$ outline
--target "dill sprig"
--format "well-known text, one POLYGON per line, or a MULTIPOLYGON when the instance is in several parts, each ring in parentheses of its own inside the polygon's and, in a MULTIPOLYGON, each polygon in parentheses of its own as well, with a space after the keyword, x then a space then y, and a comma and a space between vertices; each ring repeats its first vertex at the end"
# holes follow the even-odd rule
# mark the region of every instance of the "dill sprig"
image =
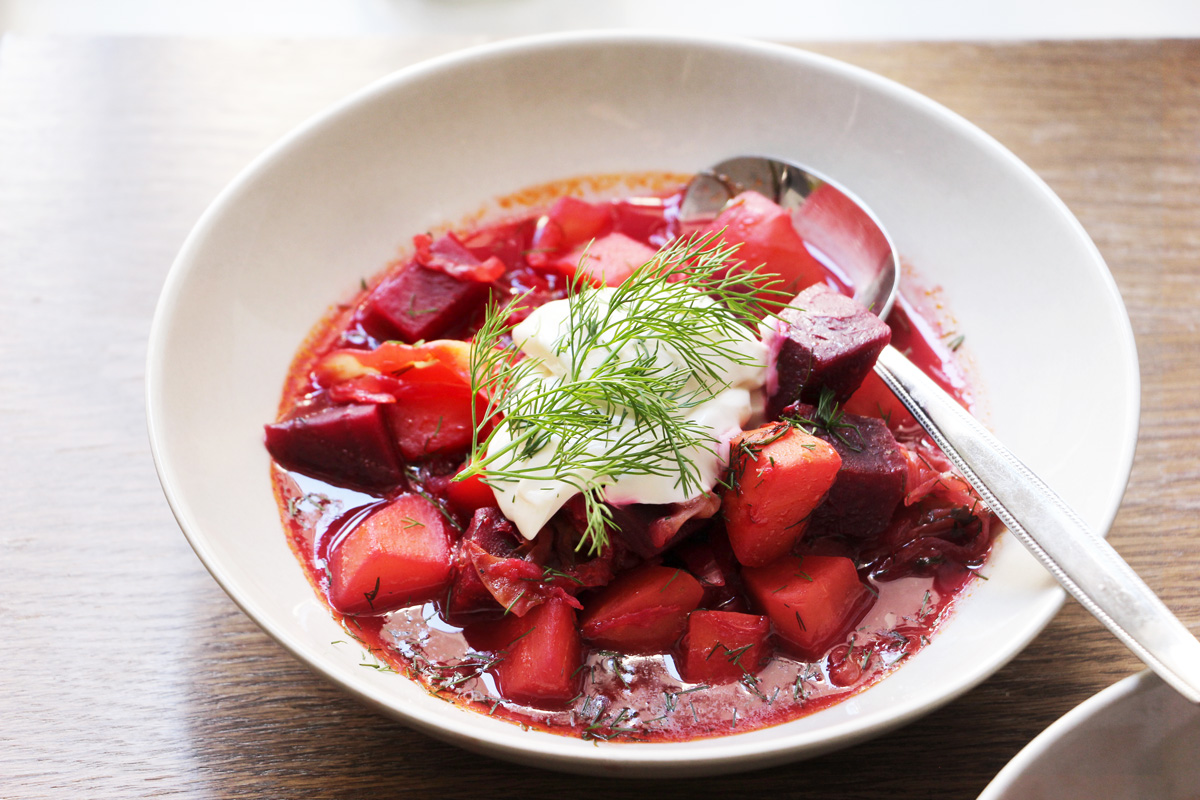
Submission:
POLYGON ((606 547, 613 524, 610 508, 604 503, 605 487, 623 475, 677 476, 677 485, 685 492, 701 491, 699 470, 688 455, 689 449, 714 444, 710 431, 687 416, 688 411, 729 387, 722 370, 729 364, 754 365, 754 359, 743 352, 747 335, 767 313, 763 304, 786 295, 771 288, 779 280, 756 269, 729 269, 738 245, 726 245, 715 232, 678 240, 664 248, 616 288, 597 288, 578 278, 569 299, 566 332, 554 345, 562 373, 549 375, 541 359, 523 354, 519 343, 506 339, 509 317, 522 306, 522 297, 502 306, 493 302, 473 342, 470 364, 472 391, 486 398, 486 409, 472 418, 475 428, 470 465, 457 479, 479 474, 491 486, 523 479, 561 481, 582 494, 587 522, 578 546, 594 554, 606 547), (548 464, 529 460, 548 448, 554 448, 548 464), (485 438, 481 434, 485 423, 499 422, 485 438))

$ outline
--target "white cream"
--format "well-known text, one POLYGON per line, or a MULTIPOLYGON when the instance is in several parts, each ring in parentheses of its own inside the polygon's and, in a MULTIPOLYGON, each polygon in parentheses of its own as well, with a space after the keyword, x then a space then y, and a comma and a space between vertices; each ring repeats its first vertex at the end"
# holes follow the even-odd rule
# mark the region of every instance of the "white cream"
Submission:
MULTIPOLYGON (((761 389, 766 378, 767 348, 747 329, 736 342, 720 341, 726 346, 739 352, 744 364, 722 356, 712 364, 724 388, 705 401, 687 409, 685 418, 700 425, 713 440, 685 449, 685 455, 695 466, 700 485, 681 486, 677 465, 664 461, 665 475, 630 474, 603 478, 607 501, 614 504, 683 502, 699 496, 715 485, 727 460, 729 443, 761 405, 761 389)), ((572 370, 574 352, 557 352, 568 331, 569 301, 560 300, 539 307, 512 331, 515 344, 529 357, 541 362, 523 391, 555 382, 572 370)), ((554 514, 579 491, 560 474, 554 479, 491 480, 499 507, 527 539, 533 539, 554 514)), ((494 470, 552 465, 558 457, 558 443, 553 440, 527 460, 492 464, 494 470)), ((685 371, 685 361, 676 349, 660 340, 653 349, 654 361, 666 371, 685 371)), ((581 368, 581 375, 590 375, 611 350, 594 348, 581 368)), ((508 429, 501 423, 489 447, 489 453, 499 453, 511 440, 508 429)), ((601 436, 588 445, 588 452, 604 455, 614 438, 601 436)), ((627 363, 639 356, 630 343, 617 350, 617 357, 627 363)), ((713 307, 716 301, 697 292, 694 303, 697 307, 713 307)), ((597 301, 606 309, 614 289, 599 289, 597 301)), ((634 428, 629 419, 618 425, 614 414, 615 437, 634 428)), ((575 473, 581 481, 590 481, 595 475, 575 473)), ((642 433, 643 440, 653 442, 654 433, 642 433)), ((689 388, 700 388, 694 377, 689 380, 689 388)))

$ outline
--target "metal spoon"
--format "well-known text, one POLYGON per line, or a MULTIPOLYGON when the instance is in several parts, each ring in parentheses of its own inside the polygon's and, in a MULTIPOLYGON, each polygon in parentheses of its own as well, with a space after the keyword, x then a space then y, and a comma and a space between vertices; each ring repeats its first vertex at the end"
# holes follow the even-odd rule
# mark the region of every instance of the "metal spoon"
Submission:
MULTIPOLYGON (((999 518, 1079 603, 1094 615, 1167 683, 1193 703, 1200 703, 1200 643, 1106 541, 1092 531, 1066 503, 943 390, 896 349, 888 345, 878 359, 875 370, 999 518)), ((747 188, 760 192, 791 211, 800 233, 810 244, 836 258, 856 286, 855 298, 884 318, 890 312, 898 285, 898 258, 893 244, 876 217, 850 192, 805 167, 763 157, 738 157, 721 163, 692 179, 681 206, 682 220, 710 218, 732 197, 747 188), (825 184, 825 193, 836 189, 848 202, 839 206, 852 222, 822 229, 804 207, 810 192, 825 184)))

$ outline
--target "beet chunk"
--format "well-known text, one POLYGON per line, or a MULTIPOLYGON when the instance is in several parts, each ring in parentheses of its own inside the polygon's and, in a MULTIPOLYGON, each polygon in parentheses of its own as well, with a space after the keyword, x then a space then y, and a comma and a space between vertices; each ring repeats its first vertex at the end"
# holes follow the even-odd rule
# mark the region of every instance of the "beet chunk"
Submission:
POLYGON ((885 530, 905 492, 907 462, 885 421, 877 418, 843 414, 832 424, 809 424, 802 420, 818 420, 817 408, 797 403, 785 409, 784 415, 791 419, 799 419, 801 427, 833 446, 843 461, 825 501, 813 513, 808 530, 808 537, 836 535, 859 540, 874 538, 885 530))
POLYGON ((890 341, 891 333, 887 325, 858 302, 821 283, 802 291, 780 314, 780 334, 782 341, 777 359, 778 387, 768 402, 768 412, 775 416, 784 407, 796 401, 816 403, 823 387, 831 389, 839 403, 847 400, 872 369, 879 354, 890 341))
POLYGON ((339 612, 352 615, 379 614, 430 600, 442 593, 452 576, 451 535, 437 507, 421 495, 405 494, 378 508, 364 519, 333 547, 329 557, 329 603, 339 612))
POLYGON ((648 563, 620 575, 589 599, 580 620, 580 629, 584 638, 596 646, 627 653, 647 653, 664 652, 676 642, 684 630, 688 615, 698 607, 703 598, 704 590, 697 580, 686 571, 648 563))
POLYGON ((789 552, 805 533, 813 511, 819 506, 834 483, 840 466, 840 458, 830 445, 781 420, 738 435, 731 443, 729 486, 723 490, 722 512, 730 545, 739 562, 746 566, 764 566, 789 552))
POLYGON ((265 446, 274 460, 284 468, 324 480, 336 485, 374 492, 384 491, 399 484, 403 476, 401 462, 395 451, 390 431, 382 416, 379 406, 374 404, 351 404, 330 407, 302 416, 265 426, 265 446))
MULTIPOLYGON (((368 298, 361 313, 361 324, 369 334, 379 339, 398 339, 409 343, 439 338, 457 329, 474 317, 486 300, 489 289, 489 283, 453 276, 445 271, 424 266, 414 259, 402 271, 379 284, 368 298)), ((480 261, 456 240, 446 236, 431 245, 430 251, 442 261, 455 260, 467 268, 481 265, 480 261)))
POLYGON ((816 660, 832 645, 845 638, 873 605, 876 596, 859 579, 853 559, 841 557, 804 556, 786 556, 764 567, 747 567, 742 573, 755 606, 770 618, 775 634, 803 660, 816 660))
POLYGON ((550 600, 534 608, 526 617, 509 616, 499 626, 502 631, 501 641, 507 640, 507 645, 496 654, 500 656, 492 669, 503 697, 517 703, 543 708, 556 708, 564 705, 580 691, 583 650, 575 609, 562 600, 550 600))
POLYGON ((680 645, 678 666, 682 677, 690 683, 703 683, 716 684, 742 680, 757 673, 769 657, 768 642, 771 626, 767 617, 742 613, 708 610, 696 610, 689 615, 685 634, 680 645))

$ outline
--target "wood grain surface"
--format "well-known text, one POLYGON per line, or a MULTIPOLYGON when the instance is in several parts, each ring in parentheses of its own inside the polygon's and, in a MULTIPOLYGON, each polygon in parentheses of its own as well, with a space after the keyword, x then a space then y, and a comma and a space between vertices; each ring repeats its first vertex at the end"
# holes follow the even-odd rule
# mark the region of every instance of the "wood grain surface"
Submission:
MULTIPOLYGON (((969 798, 1050 721, 1141 666, 1076 604, 1070 602, 1035 643, 984 685, 944 708, 882 739, 808 762, 725 778, 647 784, 557 775, 466 754, 370 712, 311 674, 245 617, 210 578, 181 536, 158 487, 145 434, 143 380, 148 324, 165 275, 186 233, 221 187, 258 152, 300 121, 374 77, 473 40, 254 41, 7 38, 0 49, 0 479, 4 494, 0 544, 0 798, 130 797, 676 797, 969 798)), ((1034 168, 1078 216, 1109 263, 1130 312, 1142 363, 1142 429, 1133 475, 1110 540, 1194 630, 1200 630, 1200 364, 1200 41, 1004 44, 852 44, 811 48, 884 74, 933 97, 984 128, 1034 168)))

